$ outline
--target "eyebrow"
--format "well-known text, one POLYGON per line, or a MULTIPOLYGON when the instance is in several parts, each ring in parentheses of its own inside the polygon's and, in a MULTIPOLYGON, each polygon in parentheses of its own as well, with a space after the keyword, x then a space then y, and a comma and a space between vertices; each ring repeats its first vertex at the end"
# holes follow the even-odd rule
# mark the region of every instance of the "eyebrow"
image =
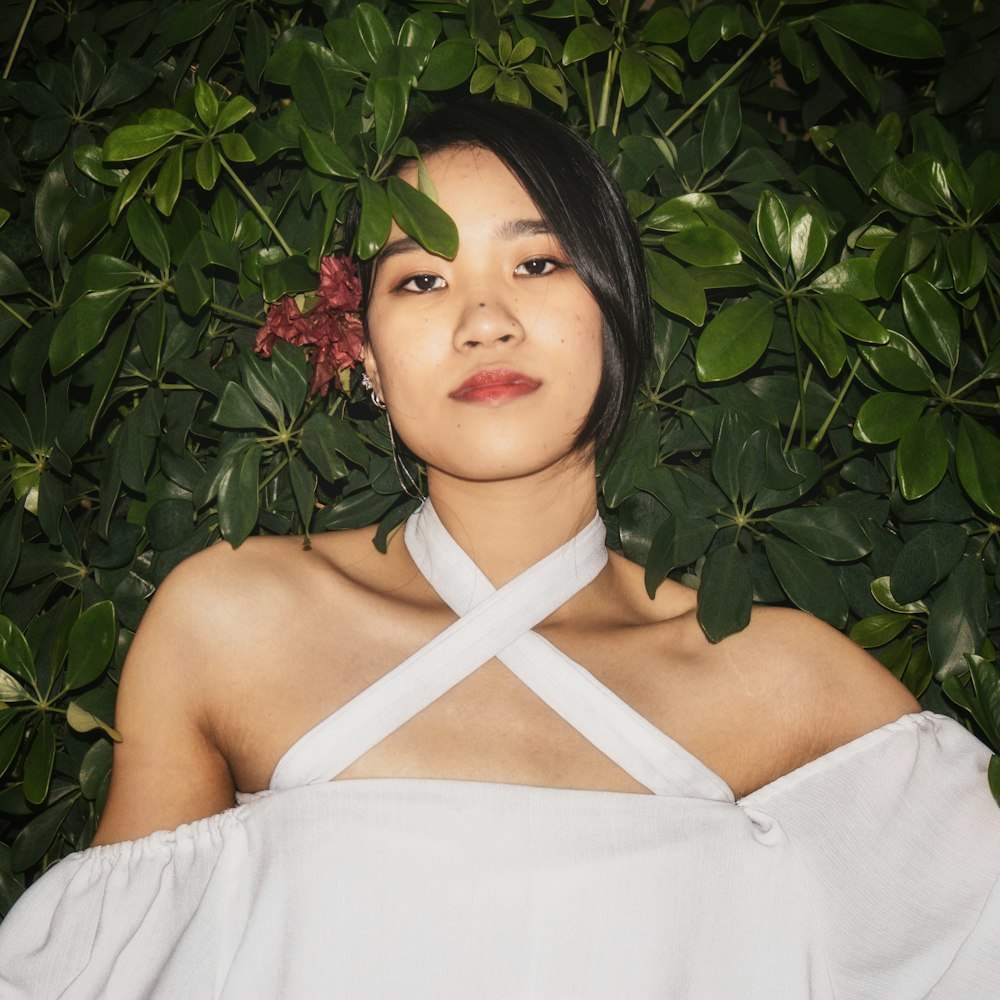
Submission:
MULTIPOLYGON (((496 228, 496 234, 503 239, 513 239, 525 236, 538 235, 549 235, 551 231, 547 223, 540 219, 505 220, 496 228)), ((418 252, 424 249, 417 240, 409 236, 405 236, 385 244, 375 259, 380 263, 394 256, 414 252, 418 252)))

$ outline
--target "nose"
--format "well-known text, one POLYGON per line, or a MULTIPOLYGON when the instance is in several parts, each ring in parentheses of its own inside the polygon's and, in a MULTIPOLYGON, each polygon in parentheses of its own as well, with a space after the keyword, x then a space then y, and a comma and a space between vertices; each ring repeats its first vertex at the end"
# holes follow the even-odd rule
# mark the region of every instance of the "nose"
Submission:
POLYGON ((471 297, 457 318, 454 339, 455 349, 464 350, 480 347, 493 347, 501 345, 512 345, 523 339, 524 331, 516 311, 495 296, 480 294, 471 297))

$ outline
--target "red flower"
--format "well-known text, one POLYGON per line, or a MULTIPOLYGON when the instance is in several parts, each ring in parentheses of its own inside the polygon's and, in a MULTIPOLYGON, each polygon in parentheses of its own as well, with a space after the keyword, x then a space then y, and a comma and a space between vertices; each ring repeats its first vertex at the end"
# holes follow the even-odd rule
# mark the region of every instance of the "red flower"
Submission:
POLYGON ((353 263, 349 257, 325 257, 321 262, 320 282, 313 307, 303 312, 296 297, 286 296, 270 307, 264 325, 258 330, 255 351, 268 359, 271 355, 275 341, 281 339, 295 346, 306 347, 308 361, 314 367, 310 393, 326 395, 330 384, 340 372, 352 367, 360 359, 363 342, 363 329, 358 313, 361 297, 361 288, 353 263))

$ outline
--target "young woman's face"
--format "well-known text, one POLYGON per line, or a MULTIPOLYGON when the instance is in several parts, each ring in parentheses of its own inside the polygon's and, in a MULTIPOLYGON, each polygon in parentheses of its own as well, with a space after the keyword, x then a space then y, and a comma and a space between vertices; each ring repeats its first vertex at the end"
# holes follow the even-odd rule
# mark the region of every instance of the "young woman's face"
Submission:
MULTIPOLYGON (((452 262, 428 253, 394 225, 377 264, 367 316, 370 341, 366 367, 388 407, 395 428, 411 449, 427 463, 429 477, 441 474, 482 481, 520 477, 544 470, 571 456, 573 442, 594 401, 602 368, 602 319, 600 310, 518 180, 494 154, 478 148, 456 148, 428 156, 426 164, 441 206, 457 224, 460 250, 452 262)), ((415 169, 401 175, 415 184, 415 169)))

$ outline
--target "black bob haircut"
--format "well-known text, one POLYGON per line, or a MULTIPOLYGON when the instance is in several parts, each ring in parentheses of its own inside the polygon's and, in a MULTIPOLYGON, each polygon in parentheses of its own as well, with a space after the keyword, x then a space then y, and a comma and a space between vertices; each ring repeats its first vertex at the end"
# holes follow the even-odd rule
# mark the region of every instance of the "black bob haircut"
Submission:
MULTIPOLYGON (((482 148, 495 154, 520 182, 600 308, 603 318, 603 371, 593 405, 577 435, 573 448, 616 446, 623 432, 638 384, 652 350, 652 319, 643 254, 638 234, 621 189, 594 149, 567 127, 534 110, 500 103, 467 101, 440 108, 421 118, 408 133, 423 158, 453 148, 482 148)), ((364 319, 378 258, 358 262, 363 294, 362 315, 364 319)), ((348 220, 348 237, 353 238, 357 232, 358 206, 348 220)), ((396 172, 412 161, 401 157, 393 167, 396 172)))

